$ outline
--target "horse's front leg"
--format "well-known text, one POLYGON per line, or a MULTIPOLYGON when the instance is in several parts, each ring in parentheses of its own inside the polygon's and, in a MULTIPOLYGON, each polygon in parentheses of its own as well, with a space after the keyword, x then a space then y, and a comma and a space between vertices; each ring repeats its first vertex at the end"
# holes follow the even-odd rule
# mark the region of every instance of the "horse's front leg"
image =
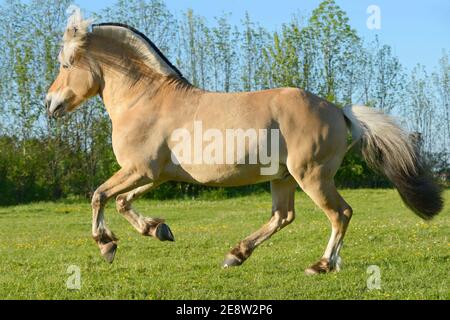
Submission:
POLYGON ((111 263, 113 261, 117 247, 117 239, 112 232, 108 229, 104 220, 104 207, 109 199, 121 193, 129 191, 150 182, 151 180, 133 171, 121 169, 96 190, 92 198, 92 208, 93 214, 92 231, 92 235, 99 247, 102 255, 106 261, 111 263))
POLYGON ((164 223, 164 219, 147 217, 142 216, 133 208, 131 204, 135 199, 152 190, 164 182, 162 181, 156 181, 143 186, 142 186, 123 194, 118 195, 116 199, 116 204, 118 212, 141 234, 145 236, 152 236, 162 241, 174 241, 174 237, 169 227, 164 223))

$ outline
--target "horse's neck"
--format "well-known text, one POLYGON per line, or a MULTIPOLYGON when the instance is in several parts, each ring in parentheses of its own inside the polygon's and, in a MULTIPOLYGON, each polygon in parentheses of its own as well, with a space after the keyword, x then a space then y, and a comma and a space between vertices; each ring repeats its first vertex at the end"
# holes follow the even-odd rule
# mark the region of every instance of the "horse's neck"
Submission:
POLYGON ((144 79, 140 82, 130 86, 134 81, 126 75, 119 75, 112 73, 104 73, 104 86, 102 89, 101 95, 107 111, 111 119, 113 124, 120 122, 122 116, 126 114, 127 110, 132 110, 139 106, 144 106, 147 111, 151 114, 155 113, 159 109, 168 106, 171 108, 182 108, 185 114, 195 113, 197 102, 200 95, 205 92, 201 89, 192 87, 181 79, 178 83, 175 79, 162 76, 157 76, 151 79, 144 79))
POLYGON ((161 77, 157 77, 151 81, 141 80, 137 81, 126 75, 114 73, 115 72, 106 72, 103 79, 104 85, 101 92, 102 98, 108 113, 113 121, 116 116, 126 110, 129 109, 135 105, 145 102, 150 103, 155 94, 161 85, 162 81, 161 77))

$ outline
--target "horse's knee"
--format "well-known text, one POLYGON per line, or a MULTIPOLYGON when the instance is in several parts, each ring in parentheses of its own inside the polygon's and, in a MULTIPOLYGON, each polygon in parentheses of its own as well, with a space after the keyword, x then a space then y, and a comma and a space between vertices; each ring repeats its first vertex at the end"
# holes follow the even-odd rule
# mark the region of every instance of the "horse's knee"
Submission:
POLYGON ((277 230, 279 230, 292 223, 295 219, 295 211, 277 210, 273 212, 273 216, 271 222, 275 224, 277 226, 277 230))
POLYGON ((128 209, 129 211, 129 206, 130 204, 125 195, 118 195, 116 198, 116 207, 118 212, 121 213, 125 213, 128 209))
POLYGON ((290 210, 277 210, 273 212, 273 215, 277 217, 278 224, 282 227, 286 226, 292 223, 295 219, 295 212, 290 210))
POLYGON ((101 208, 102 207, 106 204, 106 199, 107 201, 106 195, 102 192, 95 191, 92 198, 91 204, 92 208, 97 209, 101 208))

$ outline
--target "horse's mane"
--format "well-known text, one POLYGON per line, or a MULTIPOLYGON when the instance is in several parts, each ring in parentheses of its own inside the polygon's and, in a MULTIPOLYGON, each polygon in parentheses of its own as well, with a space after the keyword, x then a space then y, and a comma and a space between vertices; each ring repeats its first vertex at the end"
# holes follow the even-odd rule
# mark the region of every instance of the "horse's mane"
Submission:
POLYGON ((108 34, 117 41, 122 41, 140 53, 140 54, 149 66, 160 70, 164 75, 175 75, 183 79, 182 73, 172 64, 152 41, 142 33, 134 28, 125 24, 119 23, 101 23, 92 25, 92 33, 94 34, 99 33, 108 34), (154 60, 156 55, 157 61, 154 60))
MULTIPOLYGON (((121 23, 105 23, 93 24, 90 32, 91 20, 84 20, 78 7, 73 7, 73 13, 69 18, 68 23, 63 40, 63 46, 60 55, 60 60, 62 64, 70 65, 76 52, 84 48, 88 40, 94 36, 105 39, 111 43, 117 43, 120 47, 127 48, 131 54, 139 57, 140 64, 144 65, 150 70, 168 78, 168 83, 174 84, 179 88, 188 88, 193 86, 183 77, 181 72, 170 62, 153 42, 149 38, 139 31, 132 27, 121 23)), ((109 61, 118 60, 110 56, 109 61)), ((123 72, 131 71, 124 69, 123 72)), ((100 50, 105 54, 104 49, 100 50)), ((128 66, 122 66, 123 69, 128 66)))

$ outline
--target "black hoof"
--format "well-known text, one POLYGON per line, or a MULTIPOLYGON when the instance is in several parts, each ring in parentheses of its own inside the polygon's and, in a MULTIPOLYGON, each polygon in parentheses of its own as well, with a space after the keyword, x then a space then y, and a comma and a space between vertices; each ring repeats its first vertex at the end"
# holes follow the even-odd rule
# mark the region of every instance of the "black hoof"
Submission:
POLYGON ((236 266, 238 266, 242 264, 244 262, 242 261, 233 255, 227 255, 225 259, 222 264, 222 267, 225 268, 236 266))
POLYGON ((170 229, 168 225, 164 223, 162 223, 158 225, 156 231, 156 236, 159 240, 164 241, 175 241, 173 234, 170 229))
POLYGON ((102 246, 101 251, 101 253, 106 262, 111 263, 113 262, 117 248, 117 244, 113 242, 110 242, 102 246))

